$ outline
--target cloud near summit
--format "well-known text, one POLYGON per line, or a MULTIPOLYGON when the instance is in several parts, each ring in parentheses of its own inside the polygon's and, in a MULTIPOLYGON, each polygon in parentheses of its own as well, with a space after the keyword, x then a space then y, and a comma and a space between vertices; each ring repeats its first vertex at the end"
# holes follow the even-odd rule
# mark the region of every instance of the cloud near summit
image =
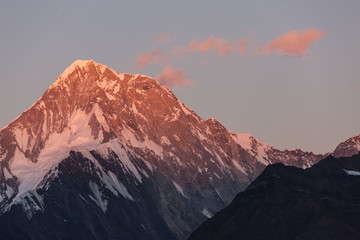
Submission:
MULTIPOLYGON (((217 56, 221 57, 236 52, 243 56, 247 50, 247 52, 252 51, 249 47, 249 42, 251 46, 256 44, 256 40, 241 38, 234 41, 230 41, 224 38, 217 38, 211 35, 205 41, 201 41, 197 38, 193 38, 187 45, 178 45, 172 46, 167 50, 161 50, 157 48, 153 48, 137 56, 135 60, 138 71, 150 64, 168 65, 173 59, 182 60, 192 56, 193 53, 198 53, 203 54, 210 52, 216 53, 217 56)), ((301 56, 308 52, 312 44, 325 36, 325 33, 315 28, 310 28, 302 31, 293 30, 282 35, 262 46, 257 46, 255 52, 260 55, 267 55, 273 53, 278 53, 278 55, 301 56)), ((172 37, 174 33, 167 33, 154 38, 154 42, 161 43, 169 41, 172 37)))
MULTIPOLYGON (((211 35, 206 41, 201 42, 196 38, 191 41, 189 45, 189 51, 192 52, 196 52, 205 53, 211 51, 216 52, 220 57, 233 52, 236 51, 235 43, 224 38, 215 38, 215 37, 211 35)), ((239 47, 238 49, 241 54, 244 53, 245 50, 247 46, 246 44, 246 40, 242 39, 239 42, 239 47), (241 42, 241 47, 240 45, 241 42)))
POLYGON ((167 59, 167 58, 166 54, 162 51, 156 48, 154 48, 144 53, 139 55, 136 57, 136 61, 137 69, 141 70, 142 69, 149 64, 155 64, 166 63, 167 59))
POLYGON ((186 84, 191 84, 192 82, 187 78, 185 73, 183 70, 175 68, 173 68, 170 66, 165 66, 160 74, 156 76, 156 79, 160 82, 166 86, 170 88, 173 87, 178 88, 176 87, 181 87, 186 84))
MULTIPOLYGON (((268 55, 274 53, 278 55, 297 56, 302 56, 309 51, 312 44, 325 36, 325 33, 315 28, 310 28, 301 31, 293 30, 285 33, 279 36, 275 39, 261 46, 257 44, 258 41, 254 39, 254 33, 250 33, 249 39, 239 38, 236 40, 228 40, 225 38, 217 38, 211 35, 205 40, 201 41, 197 38, 193 38, 188 44, 167 46, 167 49, 154 47, 151 49, 138 55, 135 60, 137 69, 141 70, 148 65, 153 64, 163 66, 162 72, 155 77, 167 87, 173 87, 177 88, 192 83, 186 76, 185 72, 180 69, 172 67, 169 65, 189 58, 197 56, 198 65, 201 67, 208 65, 215 57, 224 57, 231 54, 236 53, 240 56, 268 55), (208 55, 206 53, 214 53, 208 55)), ((173 39, 175 33, 166 33, 151 39, 156 43, 170 43, 173 39)))
POLYGON ((321 38, 325 36, 325 33, 313 28, 311 29, 306 29, 302 31, 298 31, 294 30, 283 34, 272 41, 262 46, 258 49, 258 53, 261 54, 279 53, 281 55, 300 56, 307 52, 310 48, 311 44, 317 41, 321 38))

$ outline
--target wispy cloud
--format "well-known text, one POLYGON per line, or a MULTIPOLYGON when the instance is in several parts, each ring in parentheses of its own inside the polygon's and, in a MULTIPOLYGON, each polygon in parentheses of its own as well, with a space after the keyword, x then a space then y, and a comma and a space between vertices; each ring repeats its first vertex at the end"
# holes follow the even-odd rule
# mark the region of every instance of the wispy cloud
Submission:
POLYGON ((139 55, 136 57, 136 61, 137 69, 141 70, 142 69, 149 64, 154 64, 165 63, 167 62, 167 58, 166 54, 162 51, 156 48, 154 48, 144 53, 139 55))
POLYGON ((244 54, 247 47, 248 47, 247 42, 247 40, 245 39, 240 39, 238 42, 238 52, 239 50, 240 54, 244 54))
POLYGON ((197 38, 192 40, 190 43, 189 50, 193 52, 197 51, 201 53, 204 53, 210 50, 213 46, 213 36, 211 36, 208 40, 200 43, 198 43, 198 39, 197 38))
MULTIPOLYGON (((215 53, 219 56, 223 56, 237 51, 241 54, 243 54, 247 48, 247 39, 241 39, 237 41, 229 41, 224 38, 216 38, 212 35, 205 41, 201 42, 196 38, 190 41, 189 45, 182 45, 174 46, 165 51, 163 51, 157 48, 153 48, 137 56, 135 60, 138 71, 150 64, 168 64, 172 59, 183 60, 189 57, 191 53, 197 52, 201 53, 205 53, 211 51, 215 53)), ((155 40, 160 42, 169 37, 166 33, 165 35, 158 36, 155 40)), ((200 64, 202 66, 206 65, 210 60, 207 60, 200 64)))
POLYGON ((168 87, 174 87, 176 88, 181 87, 186 84, 191 84, 192 82, 187 78, 185 73, 183 70, 175 68, 173 68, 170 66, 165 66, 160 74, 156 76, 156 79, 163 84, 168 87))
POLYGON ((177 33, 172 32, 168 32, 163 34, 162 34, 155 37, 151 38, 151 41, 157 43, 168 43, 173 42, 177 34, 177 33))
POLYGON ((234 50, 233 45, 233 44, 225 39, 221 38, 218 38, 214 40, 215 51, 219 54, 217 55, 223 56, 230 53, 234 50))
POLYGON ((215 38, 214 36, 210 36, 206 41, 201 42, 196 38, 191 41, 189 45, 189 51, 192 52, 196 52, 205 53, 209 51, 213 51, 217 53, 218 55, 222 56, 230 53, 234 51, 233 43, 223 38, 215 38))
POLYGON ((325 36, 325 33, 319 30, 315 29, 307 29, 300 32, 294 30, 286 33, 280 36, 274 40, 259 48, 258 51, 259 54, 269 54, 274 52, 278 53, 282 55, 299 56, 303 55, 304 53, 308 51, 312 43, 316 42, 316 41, 325 36))
MULTIPOLYGON (((312 43, 316 42, 321 38, 325 36, 325 32, 312 28, 301 31, 293 31, 287 32, 266 44, 259 47, 255 31, 251 32, 248 39, 242 38, 230 41, 224 38, 217 38, 211 35, 204 41, 201 41, 197 38, 192 39, 187 45, 170 45, 166 50, 161 50, 157 48, 153 48, 137 56, 135 60, 138 71, 150 64, 155 64, 165 66, 162 71, 156 78, 165 85, 169 87, 180 87, 186 84, 193 83, 186 77, 186 73, 181 69, 171 67, 170 64, 179 61, 183 61, 191 57, 196 53, 202 53, 202 59, 199 60, 199 66, 204 67, 214 60, 214 55, 204 57, 206 53, 211 52, 220 57, 233 53, 236 53, 243 56, 253 56, 253 54, 266 54, 277 53, 280 55, 303 56, 310 48, 312 43)), ((174 33, 167 33, 158 36, 152 39, 153 42, 161 43, 172 41, 174 33)))

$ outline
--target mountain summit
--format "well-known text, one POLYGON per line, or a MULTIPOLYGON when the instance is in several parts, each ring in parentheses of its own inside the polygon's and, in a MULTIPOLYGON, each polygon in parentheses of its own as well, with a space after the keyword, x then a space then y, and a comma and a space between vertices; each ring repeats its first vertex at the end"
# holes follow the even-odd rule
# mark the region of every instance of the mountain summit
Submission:
POLYGON ((269 164, 278 162, 303 168, 310 167, 324 156, 298 150, 281 151, 260 141, 248 134, 233 134, 215 119, 204 120, 186 106, 167 88, 152 78, 142 75, 120 74, 104 65, 91 61, 77 60, 65 70, 36 103, 0 131, 0 223, 7 232, 0 232, 2 238, 16 238, 45 239, 53 238, 102 239, 184 239, 203 221, 228 204, 238 192, 244 189, 269 164), (41 223, 46 223, 47 230, 42 229, 41 223))

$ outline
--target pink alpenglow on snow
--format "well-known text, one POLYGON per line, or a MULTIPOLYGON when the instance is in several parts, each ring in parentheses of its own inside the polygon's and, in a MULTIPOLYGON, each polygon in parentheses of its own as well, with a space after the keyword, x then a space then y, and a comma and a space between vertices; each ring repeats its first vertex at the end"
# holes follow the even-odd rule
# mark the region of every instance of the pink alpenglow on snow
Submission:
POLYGON ((258 49, 258 54, 269 54, 273 52, 276 52, 282 55, 299 56, 303 55, 304 53, 308 51, 312 43, 316 42, 316 41, 325 36, 325 33, 313 28, 314 29, 306 29, 302 31, 298 31, 294 30, 286 33, 280 36, 274 40, 263 46, 258 49))
POLYGON ((178 88, 176 87, 181 87, 186 84, 191 84, 192 82, 185 76, 185 72, 183 70, 179 69, 173 68, 170 66, 165 66, 160 74, 156 76, 156 79, 163 84, 168 87, 173 87, 178 88))
POLYGON ((140 70, 150 64, 155 64, 166 63, 167 59, 167 58, 164 52, 156 48, 154 48, 144 53, 137 56, 136 59, 136 64, 138 69, 140 70))

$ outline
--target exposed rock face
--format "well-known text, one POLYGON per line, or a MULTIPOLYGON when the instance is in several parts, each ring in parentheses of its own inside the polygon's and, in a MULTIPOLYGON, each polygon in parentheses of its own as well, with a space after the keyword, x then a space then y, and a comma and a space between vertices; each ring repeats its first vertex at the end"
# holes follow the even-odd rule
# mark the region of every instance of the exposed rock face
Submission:
POLYGON ((280 164, 275 164, 267 167, 261 175, 243 192, 239 193, 229 206, 219 212, 212 218, 206 221, 190 236, 189 240, 244 239, 262 239, 266 240, 297 239, 360 239, 360 232, 359 228, 360 220, 360 154, 347 158, 335 158, 330 156, 311 167, 305 170, 280 164))
MULTIPOLYGON (((228 204, 238 192, 245 189, 251 181, 255 179, 268 164, 278 162, 305 168, 319 161, 323 156, 299 150, 281 151, 257 140, 249 134, 235 134, 230 132, 215 119, 204 120, 178 100, 171 91, 152 78, 141 75, 120 74, 105 66, 94 62, 80 60, 73 63, 54 83, 33 106, 0 131, 0 222, 9 222, 14 229, 24 229, 13 233, 37 239, 51 237, 40 230, 41 226, 36 223, 49 222, 67 232, 63 237, 81 235, 85 230, 92 234, 93 239, 114 239, 125 234, 128 239, 140 239, 140 235, 147 239, 184 239, 200 223, 228 204), (79 228, 69 228, 69 222, 78 224, 79 228), (73 214, 74 209, 82 209, 78 216, 73 214), (123 228, 111 224, 118 220, 123 228), (92 221, 101 221, 99 226, 92 221), (25 223, 32 227, 23 228, 25 223)), ((87 234, 83 239, 92 239, 87 234)))

